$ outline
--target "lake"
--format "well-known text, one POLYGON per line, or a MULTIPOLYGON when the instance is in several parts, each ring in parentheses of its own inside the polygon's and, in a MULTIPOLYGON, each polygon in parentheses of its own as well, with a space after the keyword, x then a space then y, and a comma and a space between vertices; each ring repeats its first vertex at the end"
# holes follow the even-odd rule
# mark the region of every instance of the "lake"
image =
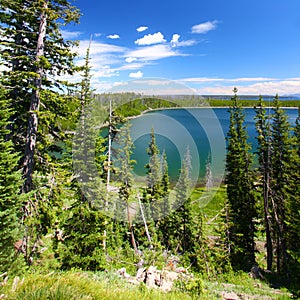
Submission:
MULTIPOLYGON (((209 160, 211 170, 214 177, 220 180, 224 174, 226 150, 225 138, 229 127, 229 115, 228 108, 177 108, 175 109, 163 109, 150 111, 140 116, 129 121, 131 124, 131 135, 134 142, 135 149, 132 157, 136 162, 134 172, 137 180, 145 178, 145 167, 149 159, 146 150, 150 141, 150 136, 151 128, 153 128, 156 136, 156 141, 161 153, 166 152, 170 177, 175 181, 178 177, 181 163, 188 149, 191 158, 192 170, 192 177, 193 181, 203 181, 205 177, 207 163, 209 160)), ((250 142, 252 146, 252 151, 255 152, 257 146, 256 135, 255 122, 254 118, 255 112, 253 108, 245 108, 245 124, 247 128, 250 142)), ((298 109, 290 108, 285 110, 293 127, 298 114, 298 109)), ((268 111, 272 114, 272 108, 268 111)))

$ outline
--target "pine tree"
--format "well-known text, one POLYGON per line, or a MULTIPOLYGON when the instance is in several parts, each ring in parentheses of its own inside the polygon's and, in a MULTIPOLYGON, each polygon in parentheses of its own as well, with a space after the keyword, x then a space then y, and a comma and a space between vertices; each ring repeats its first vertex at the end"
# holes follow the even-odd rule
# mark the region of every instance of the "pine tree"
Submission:
POLYGON ((155 136, 154 129, 152 128, 150 136, 151 136, 151 140, 148 147, 147 152, 149 156, 149 162, 146 166, 147 174, 147 186, 143 200, 144 203, 149 207, 150 213, 149 217, 154 220, 158 220, 161 216, 160 206, 162 193, 162 185, 161 187, 162 176, 160 152, 157 146, 155 136))
POLYGON ((161 209, 161 219, 159 219, 157 229, 158 234, 158 238, 166 249, 168 248, 170 244, 169 241, 173 233, 170 224, 171 205, 170 202, 170 185, 168 168, 167 157, 165 152, 163 153, 162 170, 162 183, 161 181, 162 189, 162 193, 161 198, 162 196, 160 211, 161 209))
POLYGON ((75 179, 72 183, 72 189, 74 192, 74 198, 71 206, 63 215, 63 219, 60 224, 62 232, 62 237, 59 243, 55 240, 56 246, 56 255, 61 263, 62 269, 79 268, 96 271, 105 267, 105 253, 107 238, 107 230, 110 224, 107 217, 102 212, 105 208, 106 197, 107 193, 106 186, 100 176, 103 169, 103 163, 107 156, 103 154, 106 148, 104 145, 106 142, 99 134, 95 127, 97 117, 93 115, 92 94, 92 90, 90 84, 90 59, 89 54, 90 48, 88 48, 83 69, 82 81, 80 85, 81 89, 80 107, 81 117, 78 123, 76 135, 73 140, 73 151, 74 174, 75 179))
POLYGON ((130 124, 126 123, 121 129, 116 137, 115 142, 117 146, 116 162, 117 166, 117 177, 120 182, 119 194, 119 198, 116 202, 115 215, 114 214, 115 220, 115 227, 114 234, 120 236, 123 244, 127 239, 127 233, 129 228, 131 244, 137 254, 138 251, 135 239, 132 221, 132 217, 130 214, 130 199, 132 195, 132 191, 133 179, 132 173, 133 165, 135 161, 131 159, 132 152, 133 148, 133 143, 130 134, 130 124))
MULTIPOLYGON (((38 111, 42 112, 55 111, 64 114, 64 110, 61 109, 57 110, 58 103, 62 98, 52 97, 52 105, 46 105, 46 103, 40 99, 45 90, 51 91, 55 88, 64 87, 59 80, 53 78, 65 73, 72 74, 75 70, 73 60, 76 54, 70 50, 75 43, 63 39, 60 31, 60 27, 73 21, 77 22, 79 17, 79 12, 65 0, 61 1, 23 1, 19 0, 13 1, 1 0, 1 34, 1 54, 3 64, 7 67, 7 71, 4 71, 3 84, 9 91, 9 96, 11 100, 9 106, 13 108, 15 112, 12 117, 13 122, 10 127, 10 137, 21 152, 25 153, 25 147, 29 142, 34 143, 35 138, 38 140, 40 136, 40 130, 34 138, 35 130, 35 126, 42 125, 39 119, 38 111), (27 139, 24 138, 28 135, 27 139)), ((29 162, 27 167, 31 169, 32 160, 28 158, 29 162)), ((54 121, 47 119, 48 123, 54 121)), ((27 181, 32 181, 28 176, 27 181)), ((65 102, 70 99, 64 99, 65 102)))
POLYGON ((22 203, 22 199, 18 191, 21 183, 21 173, 19 172, 17 163, 19 158, 18 154, 14 152, 11 141, 6 141, 6 136, 8 132, 7 128, 9 116, 13 113, 7 108, 8 104, 6 99, 6 95, 1 87, 0 92, 0 150, 1 154, 0 167, 0 242, 0 273, 9 272, 16 272, 22 265, 17 258, 17 254, 14 245, 21 236, 21 229, 19 223, 19 213, 22 203))
POLYGON ((296 120, 296 125, 294 129, 294 145, 292 161, 292 176, 290 184, 291 188, 291 197, 288 205, 287 228, 287 243, 288 253, 291 257, 291 263, 290 263, 293 274, 290 274, 296 279, 295 282, 299 280, 300 262, 300 106, 298 112, 298 116, 296 120))
POLYGON ((58 258, 61 264, 61 268, 65 270, 73 268, 79 268, 85 270, 89 270, 93 271, 105 269, 106 265, 104 249, 103 248, 103 240, 104 238, 103 233, 105 228, 105 216, 96 208, 88 202, 82 202, 79 206, 78 202, 66 212, 68 214, 66 218, 62 229, 63 233, 62 241, 59 245, 57 250, 58 258))
POLYGON ((161 216, 162 180, 162 172, 161 165, 160 152, 157 146, 155 136, 154 130, 152 127, 150 135, 150 142, 148 147, 147 152, 149 156, 149 163, 145 166, 147 174, 147 184, 143 191, 143 197, 138 196, 139 203, 138 204, 139 209, 136 215, 135 219, 137 224, 135 228, 138 244, 151 248, 154 246, 160 246, 158 240, 157 234, 158 222, 161 216))
POLYGON ((280 275, 287 276, 288 272, 287 234, 287 229, 286 222, 288 205, 290 202, 294 191, 291 190, 292 184, 292 177, 293 165, 292 161, 293 143, 291 135, 291 130, 287 115, 280 107, 280 102, 277 94, 273 102, 273 109, 271 131, 271 141, 272 145, 271 150, 270 193, 271 205, 273 224, 273 241, 276 252, 276 263, 277 271, 280 275))
POLYGON ((250 147, 247 141, 247 133, 244 124, 244 113, 238 101, 237 89, 234 89, 234 95, 232 99, 233 103, 229 110, 230 114, 230 125, 227 137, 228 144, 227 148, 226 165, 226 175, 227 193, 229 204, 229 224, 231 225, 229 229, 230 237, 230 254, 233 267, 239 269, 249 270, 255 261, 255 245, 254 241, 255 233, 255 228, 254 219, 256 216, 256 210, 255 197, 253 193, 254 189, 253 179, 253 175, 251 170, 252 160, 250 153, 250 147))
POLYGON ((270 172, 271 160, 270 153, 271 149, 270 140, 270 124, 269 117, 264 106, 262 97, 260 96, 258 105, 255 109, 256 115, 255 117, 256 121, 256 128, 258 136, 257 138, 258 142, 258 150, 257 150, 259 166, 259 171, 261 178, 262 193, 264 216, 264 221, 266 238, 267 258, 267 270, 271 271, 273 263, 273 249, 271 233, 272 228, 269 198, 270 196, 270 172))
POLYGON ((165 151, 162 156, 162 180, 161 178, 162 193, 161 197, 162 197, 161 209, 162 217, 170 214, 170 203, 169 199, 170 187, 170 183, 167 158, 165 151))
POLYGON ((23 242, 24 253, 27 263, 31 264, 37 249, 42 234, 46 233, 54 217, 53 208, 56 204, 54 193, 56 183, 55 158, 48 154, 51 147, 56 148, 55 142, 62 138, 61 129, 61 121, 68 118, 70 110, 70 97, 65 97, 52 90, 63 87, 55 77, 59 76, 65 73, 71 74, 75 70, 73 60, 76 54, 70 50, 75 43, 63 40, 59 26, 78 21, 79 15, 78 11, 65 0, 61 1, 50 0, 36 1, 12 1, 1 0, 1 46, 1 56, 3 64, 8 68, 1 81, 8 90, 10 99, 9 106, 14 112, 10 119, 8 138, 13 141, 14 148, 22 154, 19 164, 23 169, 24 182, 22 190, 28 200, 23 203, 21 221, 25 226, 23 242))
POLYGON ((217 273, 224 273, 228 271, 232 270, 231 261, 231 249, 232 249, 231 245, 230 230, 233 224, 231 222, 229 215, 230 210, 230 206, 227 196, 224 200, 224 207, 220 214, 220 222, 219 222, 216 230, 218 237, 213 247, 211 252, 212 260, 214 267, 217 273))
POLYGON ((172 237, 172 250, 181 253, 193 252, 194 248, 194 234, 193 230, 194 226, 194 221, 191 202, 190 193, 190 159, 188 149, 183 161, 179 178, 176 187, 176 197, 172 207, 174 211, 171 215, 172 229, 173 232, 172 237))

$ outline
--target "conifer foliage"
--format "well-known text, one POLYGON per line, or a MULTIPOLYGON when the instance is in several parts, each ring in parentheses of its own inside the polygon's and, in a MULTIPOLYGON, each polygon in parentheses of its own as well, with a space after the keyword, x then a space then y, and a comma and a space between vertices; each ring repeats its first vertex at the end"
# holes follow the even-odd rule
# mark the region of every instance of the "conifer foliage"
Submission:
POLYGON ((256 216, 256 209, 252 171, 251 172, 252 162, 252 158, 250 152, 250 146, 247 141, 247 134, 244 122, 245 115, 239 103, 237 93, 237 89, 234 89, 234 95, 232 99, 233 103, 229 110, 230 114, 230 127, 227 136, 227 140, 228 144, 227 148, 226 165, 226 176, 227 192, 229 204, 229 221, 230 226, 229 230, 230 250, 231 262, 234 267, 248 270, 254 264, 255 260, 255 243, 254 245, 255 229, 254 219, 256 216))
POLYGON ((276 250, 276 268, 278 273, 282 275, 288 273, 287 232, 287 228, 286 223, 288 215, 288 204, 294 201, 293 190, 295 186, 292 183, 293 171, 295 171, 293 164, 293 139, 291 136, 291 127, 286 114, 280 106, 280 102, 277 94, 273 102, 273 109, 271 129, 270 140, 271 138, 271 153, 270 192, 273 228, 272 232, 273 236, 273 243, 276 250))
POLYGON ((1 0, 0 24, 1 36, 0 40, 1 48, 1 59, 6 69, 1 82, 8 92, 9 100, 8 107, 12 109, 13 113, 10 118, 8 137, 13 142, 14 148, 22 154, 18 165, 23 169, 22 173, 24 180, 22 188, 22 192, 28 196, 22 208, 21 220, 25 227, 22 246, 27 263, 31 264, 42 235, 48 230, 53 218, 52 214, 55 203, 53 196, 56 184, 54 160, 49 154, 50 147, 54 145, 56 141, 62 138, 61 127, 61 121, 67 117, 70 110, 70 97, 58 95, 54 90, 63 86, 57 77, 66 73, 71 74, 75 71, 73 60, 76 54, 70 50, 74 42, 64 40, 60 31, 60 27, 71 22, 77 22, 79 17, 79 11, 66 0, 14 1, 1 0))
POLYGON ((255 117, 256 121, 258 148, 257 152, 259 164, 258 170, 261 178, 260 182, 260 189, 258 194, 261 195, 263 202, 263 210, 264 222, 266 238, 267 262, 267 270, 271 271, 273 264, 273 246, 271 233, 272 231, 270 201, 269 197, 270 195, 270 182, 271 160, 271 155, 270 124, 270 120, 271 116, 266 114, 268 113, 264 107, 262 96, 260 97, 258 106, 255 107, 256 115, 255 117))
POLYGON ((17 163, 19 158, 16 152, 13 151, 13 146, 11 142, 6 140, 8 132, 7 128, 9 116, 11 115, 11 111, 7 108, 8 104, 4 91, 1 87, 0 94, 0 151, 1 155, 0 166, 0 240, 0 272, 1 274, 17 267, 15 263, 16 257, 16 253, 14 245, 20 237, 21 230, 18 219, 20 210, 22 203, 19 193, 21 181, 21 173, 18 169, 18 165, 17 163))

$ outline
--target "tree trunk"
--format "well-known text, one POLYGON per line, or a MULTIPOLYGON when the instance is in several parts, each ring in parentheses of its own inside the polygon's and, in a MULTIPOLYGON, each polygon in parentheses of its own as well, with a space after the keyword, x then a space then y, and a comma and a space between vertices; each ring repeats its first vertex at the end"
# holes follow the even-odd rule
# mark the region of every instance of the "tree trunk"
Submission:
POLYGON ((271 228, 270 219, 271 217, 269 213, 269 187, 270 189, 269 182, 270 184, 269 167, 270 163, 269 158, 270 155, 269 151, 269 147, 268 145, 267 158, 264 158, 265 162, 264 163, 264 175, 263 173, 264 179, 263 186, 264 208, 264 215, 265 223, 266 237, 267 259, 267 270, 271 271, 272 270, 273 258, 273 249, 271 233, 271 228))
POLYGON ((127 212, 127 216, 129 227, 131 238, 131 242, 133 247, 136 254, 140 254, 139 253, 135 239, 134 234, 133 227, 131 219, 129 205, 128 201, 127 199, 126 206, 127 212))
POLYGON ((153 249, 152 243, 148 228, 146 220, 144 214, 142 205, 140 197, 140 194, 137 195, 139 196, 137 196, 141 212, 141 215, 144 223, 146 234, 149 244, 149 248, 152 249, 153 249))
POLYGON ((33 189, 33 185, 32 178, 34 167, 34 156, 35 152, 37 135, 38 127, 38 114, 40 103, 40 91, 42 87, 42 80, 44 73, 43 67, 40 64, 40 59, 44 54, 44 41, 46 36, 47 20, 46 10, 48 5, 48 1, 45 1, 42 10, 40 14, 40 21, 37 44, 36 51, 36 61, 35 59, 37 65, 36 70, 37 76, 34 80, 34 88, 32 94, 30 105, 29 114, 27 134, 26 141, 25 150, 25 154, 23 168, 23 174, 25 181, 23 187, 23 193, 27 193, 33 189))

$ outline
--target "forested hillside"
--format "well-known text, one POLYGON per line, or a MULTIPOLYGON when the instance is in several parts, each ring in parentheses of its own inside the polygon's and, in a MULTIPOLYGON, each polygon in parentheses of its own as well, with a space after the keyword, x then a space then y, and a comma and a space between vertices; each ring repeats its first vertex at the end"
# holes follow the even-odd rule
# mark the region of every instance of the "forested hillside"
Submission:
MULTIPOLYGON (((191 189, 191 165, 189 149, 183 159, 176 184, 169 178, 167 158, 163 150, 157 147, 155 129, 149 131, 150 143, 144 146, 150 161, 145 167, 147 174, 145 183, 136 183, 132 175, 135 162, 132 158, 133 143, 126 117, 136 115, 147 109, 174 107, 174 103, 168 99, 147 97, 130 93, 96 95, 91 85, 90 44, 83 65, 77 67, 73 47, 77 43, 63 39, 61 30, 66 24, 80 22, 80 12, 66 0, 14 1, 0 0, 1 6, 1 62, 3 69, 0 80, 0 209, 0 291, 10 299, 50 299, 48 293, 56 288, 56 299, 100 299, 99 293, 91 298, 80 297, 65 286, 76 286, 78 293, 93 293, 88 287, 92 278, 99 281, 108 298, 113 296, 106 291, 122 288, 118 276, 112 277, 118 269, 125 267, 130 274, 135 274, 138 269, 152 267, 193 274, 188 281, 180 281, 166 299, 210 297, 212 282, 232 282, 238 285, 254 285, 248 282, 249 273, 266 287, 285 288, 282 293, 283 298, 292 293, 299 296, 300 266, 300 114, 294 124, 290 124, 277 95, 273 101, 271 115, 267 113, 263 99, 255 103, 258 150, 254 155, 247 141, 248 133, 244 123, 245 113, 236 89, 229 104, 230 124, 227 134, 226 174, 222 187, 214 187, 210 180, 209 161, 207 165, 206 185, 191 189), (218 189, 213 200, 203 209, 197 200, 204 189, 218 189), (35 289, 30 281, 38 280, 41 294, 28 296, 20 278, 24 278, 30 288, 35 289), (75 85, 62 80, 64 74, 80 74, 81 80, 75 85), (99 126, 99 115, 105 119, 106 135, 99 126), (82 287, 76 280, 77 274, 81 279, 82 287), (258 161, 258 168, 253 163, 255 156, 258 161), (112 140, 117 147, 112 148, 112 140), (47 284, 53 288, 47 290, 47 284)), ((160 299, 155 292, 149 292, 141 282, 139 290, 141 297, 160 299)), ((202 102, 195 97, 177 103, 193 106, 203 106, 202 102)), ((124 298, 135 299, 130 288, 124 298)), ((209 104, 221 105, 216 101, 209 104)))

